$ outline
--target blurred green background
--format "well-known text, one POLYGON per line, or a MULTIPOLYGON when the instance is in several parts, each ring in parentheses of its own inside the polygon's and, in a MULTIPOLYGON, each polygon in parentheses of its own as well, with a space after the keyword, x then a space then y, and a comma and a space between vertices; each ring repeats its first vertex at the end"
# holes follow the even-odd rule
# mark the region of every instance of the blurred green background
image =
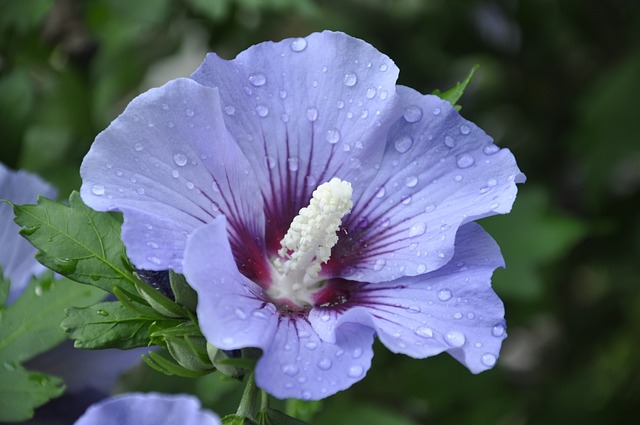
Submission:
MULTIPOLYGON (((275 0, 0 0, 0 161, 11 167, 32 170, 57 185, 62 199, 79 186, 78 166, 95 136, 140 92, 179 76, 188 76, 211 50, 229 59, 252 44, 328 29, 343 31, 367 41, 392 58, 401 70, 399 82, 425 92, 448 88, 465 77, 473 64, 481 65, 460 103, 463 115, 483 127, 503 147, 511 148, 527 177, 511 215, 486 219, 482 223, 500 243, 508 266, 495 274, 494 285, 506 306, 509 335, 496 369, 475 376, 446 355, 422 361, 394 355, 377 346, 373 367, 364 381, 318 405, 296 406, 309 411, 320 408, 312 423, 425 424, 565 424, 640 423, 640 195, 640 1, 634 0, 275 0)), ((140 367, 122 380, 119 390, 142 389, 196 392, 209 407, 223 414, 236 410, 239 386, 213 377, 192 381, 162 377, 140 367)))

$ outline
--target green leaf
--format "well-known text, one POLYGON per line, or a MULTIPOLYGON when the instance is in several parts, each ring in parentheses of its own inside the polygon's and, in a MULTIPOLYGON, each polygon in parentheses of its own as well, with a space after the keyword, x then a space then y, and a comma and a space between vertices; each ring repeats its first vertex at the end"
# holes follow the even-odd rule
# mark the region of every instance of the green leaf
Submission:
POLYGON ((195 371, 187 369, 176 363, 174 359, 166 352, 159 352, 150 351, 148 356, 143 356, 143 361, 150 367, 160 372, 170 376, 172 375, 189 378, 196 378, 209 373, 210 372, 195 371))
POLYGON ((69 199, 69 206, 45 198, 39 197, 37 205, 14 205, 15 220, 22 228, 20 233, 34 245, 39 251, 36 257, 43 265, 75 281, 95 286, 109 292, 116 286, 133 293, 137 280, 126 267, 122 260, 125 250, 120 238, 121 224, 113 215, 94 211, 84 204, 77 192, 73 192, 69 199))
POLYGON ((197 294, 193 288, 188 284, 184 276, 176 273, 171 270, 169 272, 170 284, 176 299, 176 303, 194 312, 196 311, 197 303, 197 294))
POLYGON ((222 425, 256 425, 256 422, 248 418, 238 415, 234 414, 232 415, 228 415, 222 418, 221 423, 222 421, 222 425))
POLYGON ((477 64, 472 67, 472 68, 466 78, 462 82, 458 82, 455 86, 443 92, 436 90, 431 93, 436 95, 442 99, 447 101, 458 110, 460 110, 461 106, 457 104, 458 100, 463 96, 464 91, 470 82, 475 72, 480 66, 477 64))
POLYGON ((64 384, 60 378, 26 370, 16 364, 9 362, 4 362, 0 367, 0 422, 12 422, 23 421, 32 418, 34 413, 34 409, 48 401, 49 399, 60 396, 64 390, 64 384))
POLYGON ((323 404, 323 400, 311 401, 307 401, 296 399, 291 398, 286 400, 285 410, 288 415, 309 422, 311 422, 315 415, 322 410, 323 404))
POLYGON ((84 308, 73 308, 67 310, 67 318, 63 320, 61 325, 65 332, 75 341, 74 345, 76 348, 91 349, 116 348, 125 349, 148 346, 150 341, 149 328, 155 321, 129 309, 119 302, 103 302, 84 308))
POLYGON ((65 316, 65 308, 72 306, 84 307, 92 304, 105 297, 105 292, 64 279, 54 279, 53 274, 49 272, 37 279, 33 279, 21 295, 14 303, 0 311, 2 319, 0 329, 0 361, 19 362, 27 360, 55 346, 66 337, 59 325, 65 316))
POLYGON ((150 328, 151 336, 151 342, 156 345, 165 346, 178 364, 189 370, 200 372, 211 372, 216 371, 209 359, 207 352, 207 343, 200 330, 197 326, 190 322, 183 322, 176 326, 168 327, 164 327, 160 324, 155 324, 150 328))
MULTIPOLYGON (((10 281, 4 277, 2 267, 0 264, 0 313, 2 309, 2 308, 5 304, 9 294, 10 285, 10 281)), ((1 324, 1 312, 0 314, 0 326, 1 324)))
POLYGON ((135 287, 139 295, 156 311, 164 316, 174 318, 185 318, 188 316, 185 310, 174 302, 146 283, 139 281, 135 281, 135 287))

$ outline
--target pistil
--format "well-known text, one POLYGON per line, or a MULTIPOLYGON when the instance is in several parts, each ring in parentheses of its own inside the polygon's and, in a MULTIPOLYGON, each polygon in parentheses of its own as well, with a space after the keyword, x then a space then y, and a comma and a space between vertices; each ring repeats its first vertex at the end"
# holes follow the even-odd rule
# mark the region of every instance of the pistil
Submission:
POLYGON ((309 206, 302 208, 292 222, 290 228, 281 242, 281 247, 278 253, 279 257, 274 260, 274 269, 273 283, 268 291, 270 296, 276 299, 286 299, 298 305, 303 306, 311 304, 313 293, 317 291, 322 284, 322 280, 318 276, 323 264, 329 260, 333 246, 338 242, 337 232, 342 222, 342 218, 349 213, 352 207, 352 188, 350 183, 334 177, 328 182, 321 184, 313 193, 309 206))

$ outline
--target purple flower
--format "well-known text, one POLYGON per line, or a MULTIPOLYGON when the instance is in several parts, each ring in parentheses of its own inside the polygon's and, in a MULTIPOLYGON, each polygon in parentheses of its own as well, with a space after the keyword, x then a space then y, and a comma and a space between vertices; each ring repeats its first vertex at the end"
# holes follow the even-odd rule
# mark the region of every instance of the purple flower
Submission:
POLYGON ((165 424, 202 425, 217 425, 221 423, 218 417, 210 411, 203 410, 198 399, 192 396, 184 395, 167 395, 155 393, 142 394, 138 393, 129 393, 110 398, 93 405, 76 421, 74 425, 109 425, 113 424, 124 425, 161 425, 165 424))
MULTIPOLYGON (((10 304, 24 290, 32 276, 40 273, 45 270, 35 259, 36 248, 18 234, 20 227, 13 222, 14 213, 11 206, 0 201, 0 265, 3 271, 3 275, 10 280, 11 284, 8 300, 10 304)), ((56 197, 55 189, 35 175, 24 171, 11 171, 0 163, 0 200, 4 199, 16 204, 35 203, 38 195, 49 197, 56 197)))
POLYGON ((491 273, 503 263, 497 244, 472 220, 509 211, 516 195, 516 183, 524 181, 509 150, 499 149, 479 127, 461 117, 448 102, 395 84, 398 73, 395 63, 366 43, 341 33, 326 32, 253 46, 229 62, 211 53, 189 79, 179 79, 139 96, 96 140, 81 167, 84 201, 97 210, 117 210, 125 213, 122 236, 132 260, 140 269, 181 271, 199 294, 198 315, 201 328, 209 343, 226 350, 257 346, 264 351, 256 366, 256 384, 278 398, 321 399, 361 380, 370 366, 374 334, 392 351, 420 358, 447 351, 476 374, 495 365, 505 332, 503 305, 490 286, 491 273))

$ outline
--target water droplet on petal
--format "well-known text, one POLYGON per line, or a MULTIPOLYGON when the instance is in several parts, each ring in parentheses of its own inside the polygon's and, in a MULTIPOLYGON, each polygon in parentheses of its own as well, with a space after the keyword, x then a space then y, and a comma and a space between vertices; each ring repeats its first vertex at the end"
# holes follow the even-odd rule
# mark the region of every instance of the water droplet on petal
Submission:
POLYGON ((426 227, 427 227, 425 223, 414 223, 409 230, 409 237, 414 237, 422 235, 426 232, 426 227))
POLYGON ((177 179, 179 176, 180 175, 178 170, 173 169, 171 173, 171 174, 173 178, 177 179))
POLYGON ((139 152, 143 150, 143 145, 140 143, 136 143, 134 146, 134 150, 139 152))
POLYGON ((447 301, 452 298, 452 294, 450 290, 448 289, 443 289, 439 291, 437 295, 438 299, 442 301, 447 301))
POLYGON ((339 130, 338 129, 334 129, 332 130, 328 130, 326 134, 326 139, 330 144, 334 144, 338 142, 341 138, 341 134, 339 130))
POLYGON ((296 157, 291 157, 290 159, 289 157, 287 161, 288 165, 288 169, 291 171, 297 171, 299 167, 299 159, 296 157))
POLYGON ((187 109, 186 111, 186 115, 190 117, 194 116, 194 111, 190 109, 187 109))
POLYGON ((259 105, 255 108, 257 115, 263 118, 266 117, 269 113, 269 108, 263 105, 259 105))
POLYGON ((409 176, 408 175, 405 179, 405 185, 410 188, 416 186, 418 182, 418 177, 413 175, 409 176))
POLYGON ((345 85, 349 87, 353 87, 357 82, 357 78, 356 74, 352 73, 346 73, 343 80, 345 85))
POLYGON ((500 337, 504 335, 505 329, 503 325, 499 324, 497 325, 495 325, 492 329, 492 335, 495 337, 500 337))
POLYGON ((315 108, 308 108, 306 112, 306 116, 309 121, 312 122, 316 121, 318 117, 318 110, 315 108))
POLYGON ((376 93, 377 92, 375 88, 371 87, 369 88, 368 88, 366 92, 366 96, 368 99, 372 99, 375 97, 376 93))
POLYGON ((304 400, 310 400, 312 397, 312 393, 310 391, 306 390, 301 393, 301 399, 304 400))
POLYGON ((307 42, 306 39, 302 38, 295 38, 291 41, 290 48, 295 52, 300 52, 304 50, 307 46, 307 42))
POLYGON ((175 164, 181 167, 186 165, 188 161, 188 159, 185 155, 181 153, 176 153, 173 158, 175 163, 175 164))
POLYGON ((422 274, 426 272, 427 268, 425 264, 420 264, 416 267, 416 271, 418 274, 422 274))
POLYGON ((470 132, 470 128, 468 126, 464 125, 463 125, 461 126, 460 127, 460 133, 464 135, 468 135, 470 132))
POLYGON ((447 147, 451 148, 455 147, 455 141, 452 137, 448 136, 446 136, 444 142, 444 143, 447 147))
POLYGON ((147 260, 156 265, 160 265, 162 263, 160 259, 152 256, 153 257, 147 257, 147 260))
POLYGON ((241 320, 243 320, 247 318, 247 316, 245 312, 241 309, 239 308, 235 308, 234 313, 237 318, 241 320))
POLYGON ((263 86, 266 82, 266 78, 264 74, 260 73, 254 73, 256 74, 251 74, 249 77, 249 81, 253 86, 258 87, 263 86))
POLYGON ((379 70, 382 72, 386 72, 388 68, 387 64, 384 64, 384 63, 380 65, 379 70))
POLYGON ((482 363, 486 366, 491 367, 495 365, 497 360, 496 356, 490 353, 485 353, 481 358, 482 363))
POLYGON ((349 368, 348 372, 348 376, 352 378, 358 378, 362 376, 364 372, 364 370, 362 366, 358 365, 354 365, 349 368))
POLYGON ((434 204, 428 204, 425 208, 425 212, 428 213, 434 211, 436 207, 434 204))
POLYGON ((322 370, 328 370, 330 369, 332 365, 332 361, 331 360, 327 358, 323 358, 317 363, 317 367, 321 369, 322 370))
POLYGON ((268 155, 264 157, 264 158, 266 166, 270 169, 273 169, 276 165, 276 161, 274 157, 269 155, 268 155))
POLYGON ((499 151, 500 149, 499 147, 494 144, 491 144, 484 147, 483 152, 487 155, 492 155, 499 151))
POLYGON ((138 188, 137 190, 136 188, 136 193, 140 195, 143 195, 145 192, 144 188, 138 188))
POLYGON ((497 185, 497 180, 493 178, 489 178, 486 183, 488 187, 493 187, 497 185))
POLYGON ((445 336, 445 338, 448 344, 452 346, 457 348, 462 347, 465 343, 466 339, 465 337, 461 332, 457 331, 449 331, 445 336))
POLYGON ((429 338, 433 337, 433 332, 431 328, 427 327, 419 327, 415 329, 415 334, 421 337, 425 338, 429 338))
POLYGON ((377 259, 375 263, 373 269, 376 271, 381 271, 385 264, 385 260, 383 259, 377 259))
POLYGON ((471 166, 474 164, 474 160, 472 156, 468 154, 463 154, 458 156, 456 162, 458 167, 463 169, 471 166))
POLYGON ((298 374, 299 370, 298 366, 294 364, 285 364, 281 366, 281 371, 286 375, 290 376, 294 376, 298 374))
POLYGON ((105 191, 105 190, 104 186, 98 184, 94 184, 91 189, 91 192, 95 195, 99 196, 104 195, 105 191))
POLYGON ((406 107, 404 111, 404 115, 403 115, 405 120, 410 123, 414 123, 418 121, 422 118, 423 114, 422 110, 419 106, 415 105, 411 105, 406 107))
POLYGON ((441 112, 441 108, 437 107, 435 108, 434 108, 432 112, 434 116, 435 115, 439 115, 441 112))
POLYGON ((355 348, 352 354, 353 358, 356 359, 360 358, 362 356, 363 352, 363 350, 362 349, 358 347, 359 348, 355 348))
POLYGON ((228 115, 233 115, 235 112, 235 107, 231 105, 227 105, 224 109, 225 113, 228 115))
POLYGON ((395 149, 400 153, 404 153, 406 152, 412 147, 413 143, 413 139, 409 136, 402 136, 395 140, 394 145, 395 149))

